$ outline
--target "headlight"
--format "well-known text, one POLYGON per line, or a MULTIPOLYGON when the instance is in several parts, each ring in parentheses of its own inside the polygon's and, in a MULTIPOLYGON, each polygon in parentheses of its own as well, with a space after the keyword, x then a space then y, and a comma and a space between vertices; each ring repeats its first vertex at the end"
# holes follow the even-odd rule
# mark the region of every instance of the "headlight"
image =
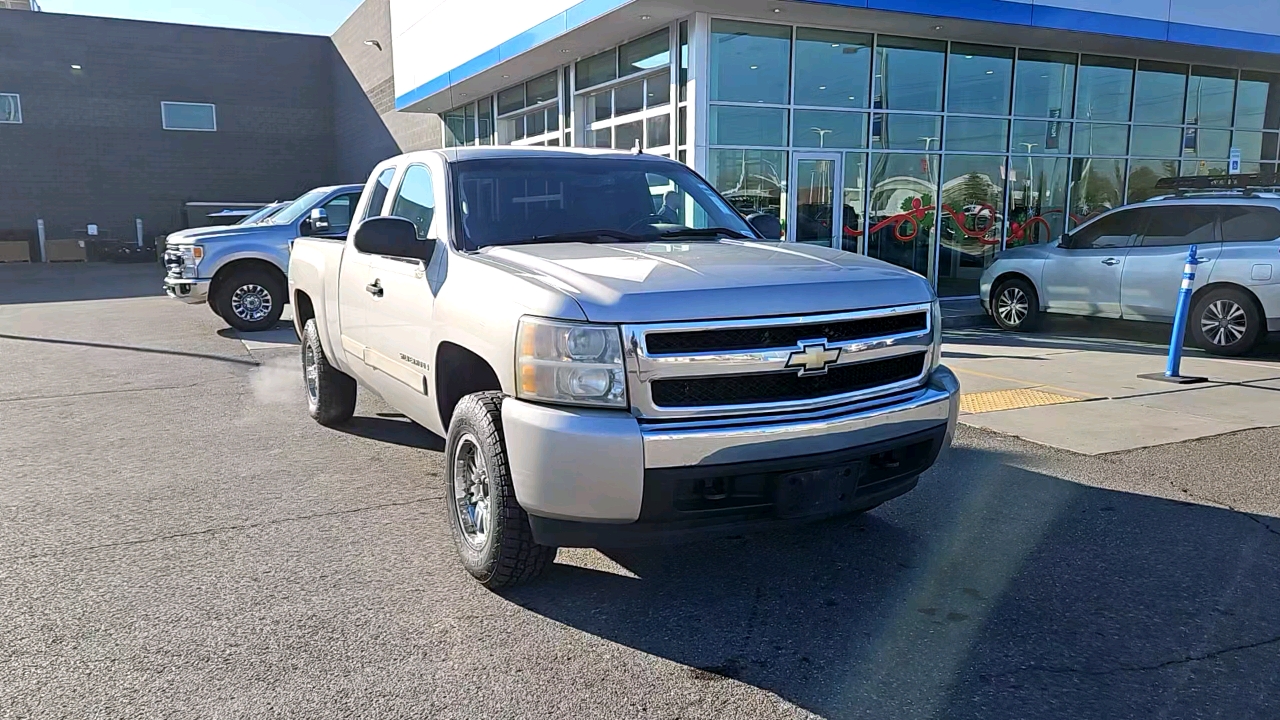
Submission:
POLYGON ((942 354, 942 334, 943 326, 941 309, 939 300, 935 299, 932 303, 931 308, 931 318, 932 336, 930 356, 931 363, 930 368, 930 373, 941 364, 942 354))
POLYGON ((619 329, 615 326, 590 325, 526 317, 521 319, 518 331, 516 364, 518 397, 525 399, 572 404, 626 408, 625 380, 619 329))
POLYGON ((180 247, 179 251, 182 259, 182 276, 186 278, 194 278, 198 276, 197 269, 198 265, 204 254, 203 247, 198 245, 185 245, 180 247))

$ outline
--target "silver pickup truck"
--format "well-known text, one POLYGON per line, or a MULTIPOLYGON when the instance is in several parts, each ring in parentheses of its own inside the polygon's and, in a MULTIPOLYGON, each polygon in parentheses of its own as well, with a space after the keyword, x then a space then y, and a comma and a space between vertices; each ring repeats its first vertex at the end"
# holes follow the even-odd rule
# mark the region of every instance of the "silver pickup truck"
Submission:
POLYGON ((289 284, 302 351, 309 413, 323 425, 341 424, 353 415, 358 383, 446 441, 444 490, 449 520, 464 567, 489 588, 511 585, 538 575, 561 546, 604 547, 674 541, 867 510, 911 490, 951 440, 958 409, 958 381, 941 363, 941 330, 937 298, 925 278, 879 261, 826 248, 777 242, 778 219, 761 214, 745 219, 695 172, 671 160, 639 154, 544 148, 471 148, 419 152, 390 159, 375 169, 356 209, 347 239, 298 238, 291 249, 289 284))

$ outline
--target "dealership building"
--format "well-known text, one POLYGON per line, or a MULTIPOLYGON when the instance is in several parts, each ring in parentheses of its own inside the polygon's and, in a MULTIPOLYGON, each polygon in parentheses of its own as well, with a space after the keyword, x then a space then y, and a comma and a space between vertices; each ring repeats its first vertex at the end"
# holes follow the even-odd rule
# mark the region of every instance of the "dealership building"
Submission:
POLYGON ((435 113, 443 118, 446 145, 506 144, 641 149, 689 163, 743 211, 777 213, 783 220, 787 239, 854 250, 907 267, 933 279, 943 297, 974 296, 981 271, 1002 247, 1044 242, 1104 209, 1153 196, 1160 176, 1274 171, 1280 155, 1280 0, 699 0, 390 0, 396 110, 403 113, 435 113))

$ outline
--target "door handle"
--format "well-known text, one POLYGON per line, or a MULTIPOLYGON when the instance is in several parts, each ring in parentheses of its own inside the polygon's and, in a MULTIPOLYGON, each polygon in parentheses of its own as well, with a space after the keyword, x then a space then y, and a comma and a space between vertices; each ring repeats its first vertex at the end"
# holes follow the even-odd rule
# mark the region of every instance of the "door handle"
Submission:
POLYGON ((1108 258, 1101 261, 1104 265, 1112 266, 1117 265, 1120 261, 1115 258, 1108 258))
POLYGON ((374 282, 365 286, 366 291, 376 297, 382 297, 384 294, 384 290, 380 284, 380 280, 375 280, 374 282))

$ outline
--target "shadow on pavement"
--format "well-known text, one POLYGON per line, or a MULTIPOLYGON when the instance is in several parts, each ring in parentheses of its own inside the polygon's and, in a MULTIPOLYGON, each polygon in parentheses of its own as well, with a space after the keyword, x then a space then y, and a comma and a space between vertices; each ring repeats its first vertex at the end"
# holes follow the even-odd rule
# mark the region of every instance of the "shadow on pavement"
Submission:
POLYGON ((256 367, 260 364, 254 360, 202 353, 198 353, 168 349, 94 342, 88 341, 27 336, 0 333, 0 339, 58 345, 87 347, 150 354, 156 354, 195 358, 256 367))
POLYGON ((63 263, 46 264, 33 263, 29 264, 0 264, 0 305, 13 304, 83 301, 126 298, 165 296, 163 288, 164 269, 157 264, 63 263))
POLYGON ((511 591, 507 598, 552 620, 683 665, 692 679, 709 684, 734 680, 762 688, 823 717, 1021 718, 1271 716, 1280 696, 1273 679, 1280 668, 1280 522, 1221 509, 1090 487, 1015 467, 1008 458, 985 451, 957 449, 923 480, 915 493, 866 516, 811 525, 791 532, 682 546, 607 552, 607 557, 638 577, 558 563, 543 582, 511 591), (922 536, 905 528, 935 528, 922 536))
POLYGON ((354 417, 347 423, 334 429, 350 434, 387 443, 439 452, 444 452, 445 440, 403 416, 392 417, 380 413, 377 417, 359 416, 354 417))

